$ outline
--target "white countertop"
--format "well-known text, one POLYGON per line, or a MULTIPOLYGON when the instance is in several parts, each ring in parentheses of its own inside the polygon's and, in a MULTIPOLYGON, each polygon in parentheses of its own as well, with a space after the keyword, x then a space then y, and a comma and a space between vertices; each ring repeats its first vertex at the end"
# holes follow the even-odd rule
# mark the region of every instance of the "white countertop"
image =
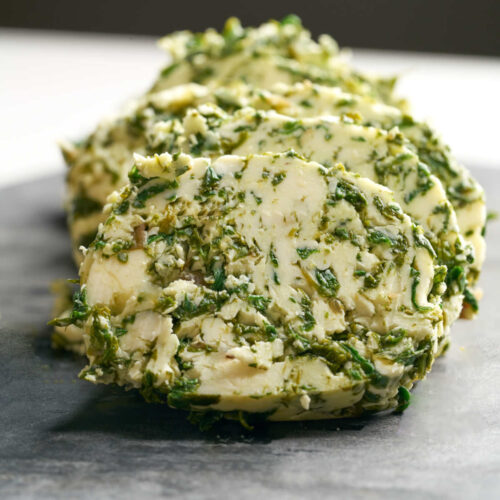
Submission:
MULTIPOLYGON (((0 34, 0 147, 2 162, 0 169, 0 186, 64 170, 56 142, 60 138, 76 139, 89 132, 102 116, 113 111, 126 99, 145 90, 166 60, 165 54, 158 50, 152 38, 144 37, 66 33, 1 29, 0 34)), ((500 58, 467 57, 364 50, 354 50, 353 61, 358 68, 385 74, 401 74, 399 93, 410 99, 416 117, 430 120, 442 134, 460 160, 469 165, 500 168, 499 126, 497 117, 500 111, 500 58)))

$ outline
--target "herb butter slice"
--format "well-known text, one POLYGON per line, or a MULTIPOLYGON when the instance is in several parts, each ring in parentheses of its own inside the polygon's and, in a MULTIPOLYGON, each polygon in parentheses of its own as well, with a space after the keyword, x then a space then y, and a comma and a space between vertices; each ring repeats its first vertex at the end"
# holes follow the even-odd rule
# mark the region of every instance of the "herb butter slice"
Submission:
MULTIPOLYGON (((388 132, 375 128, 356 125, 339 118, 330 117, 308 118, 299 120, 283 116, 271 111, 260 111, 249 107, 230 115, 214 104, 207 103, 164 121, 151 119, 139 152, 186 152, 191 154, 216 157, 225 153, 247 154, 293 150, 303 156, 329 166, 337 162, 343 163, 348 169, 388 186, 395 191, 397 200, 403 207, 424 230, 431 243, 428 250, 437 254, 439 262, 447 268, 446 280, 441 286, 447 287, 444 307, 446 328, 440 343, 443 349, 446 345, 449 327, 460 314, 468 269, 473 258, 471 250, 461 236, 454 211, 439 180, 431 174, 428 168, 408 146, 408 141, 396 130, 388 132)), ((113 130, 113 137, 119 136, 125 122, 121 119, 113 130)), ((206 99, 207 95, 200 91, 201 98, 206 99)), ((86 161, 79 161, 80 166, 87 165, 86 161)), ((64 337, 64 332, 59 332, 59 337, 64 337)), ((74 226, 73 231, 78 231, 78 226, 74 226)))
MULTIPOLYGON (((173 143, 183 131, 178 121, 183 119, 187 110, 205 103, 217 103, 227 114, 243 107, 276 110, 281 114, 293 117, 341 116, 343 121, 390 130, 396 126, 408 141, 404 145, 414 151, 441 181, 456 212, 461 235, 474 247, 474 259, 466 276, 472 285, 477 279, 484 260, 485 243, 482 234, 485 223, 485 203, 483 190, 466 169, 455 160, 442 140, 425 123, 417 122, 394 107, 383 104, 370 97, 349 94, 338 88, 331 88, 306 82, 293 85, 276 85, 272 91, 241 85, 219 88, 213 91, 195 84, 184 85, 146 96, 129 106, 125 112, 112 120, 103 122, 84 144, 76 147, 68 145, 64 149, 70 170, 68 178, 70 223, 76 256, 80 245, 87 245, 94 237, 98 222, 102 220, 100 208, 105 202, 106 196, 114 189, 126 183, 128 171, 132 165, 131 152, 144 154, 159 153, 178 147, 173 143), (82 213, 78 208, 87 191, 93 192, 95 210, 82 213), (175 121, 167 133, 158 133, 159 122, 175 121)), ((217 111, 208 111, 218 120, 217 111)), ((202 127, 198 135, 206 130, 202 127)))
MULTIPOLYGON (((482 233, 486 223, 486 208, 484 191, 467 169, 457 161, 439 135, 427 124, 416 120, 396 107, 387 105, 369 96, 346 93, 339 88, 328 87, 307 82, 301 82, 294 85, 277 84, 272 90, 248 89, 249 95, 244 101, 257 109, 273 109, 284 115, 301 118, 325 115, 334 116, 342 116, 344 121, 390 130, 396 126, 409 142, 407 144, 443 183, 448 198, 454 207, 462 236, 471 243, 474 249, 474 260, 468 276, 471 285, 477 280, 485 257, 485 241, 482 233)), ((229 101, 229 96, 234 95, 233 102, 238 96, 237 89, 219 89, 218 93, 229 101)))
POLYGON ((107 198, 115 189, 119 189, 128 182, 128 173, 133 164, 132 152, 146 153, 147 135, 153 124, 158 121, 183 117, 187 108, 194 103, 202 104, 209 90, 197 85, 189 85, 167 90, 151 98, 141 98, 131 102, 118 114, 103 120, 85 140, 78 143, 62 142, 61 147, 64 158, 69 168, 66 181, 66 199, 65 203, 73 249, 74 258, 77 263, 81 262, 80 245, 88 246, 96 236, 98 224, 103 221, 102 210, 107 198))
POLYGON ((166 154, 145 158, 137 155, 130 185, 113 194, 106 209, 108 217, 86 254, 81 270, 81 291, 76 297, 72 322, 83 329, 89 364, 80 374, 84 379, 139 388, 148 400, 167 402, 172 407, 230 417, 245 411, 273 420, 312 419, 359 415, 365 411, 379 411, 405 404, 410 386, 431 368, 443 330, 441 270, 423 235, 415 233, 413 221, 402 211, 387 188, 345 171, 340 165, 329 169, 289 154, 238 156, 223 156, 214 160, 166 154))
POLYGON ((295 15, 280 22, 272 20, 256 28, 243 28, 238 19, 232 18, 227 21, 221 34, 212 28, 198 34, 182 31, 171 34, 160 40, 159 45, 171 56, 171 62, 160 74, 151 91, 154 92, 189 82, 194 82, 214 88, 237 82, 241 82, 263 88, 270 88, 278 82, 289 84, 306 80, 329 86, 338 86, 351 93, 366 95, 370 95, 382 101, 405 108, 405 102, 393 96, 394 78, 386 79, 369 76, 353 69, 348 60, 347 54, 339 50, 337 43, 329 35, 321 35, 317 43, 295 15))
MULTIPOLYGON (((445 324, 449 327, 461 313, 466 274, 473 259, 473 249, 462 239, 454 210, 441 183, 408 147, 402 135, 397 129, 387 132, 383 130, 346 123, 338 117, 307 118, 299 120, 277 114, 273 111, 262 111, 246 108, 221 120, 212 106, 205 105, 198 110, 189 110, 183 121, 183 134, 172 130, 177 126, 170 122, 160 122, 156 124, 154 133, 150 136, 153 141, 158 137, 176 136, 175 143, 178 149, 204 155, 234 154, 245 155, 255 153, 292 151, 301 156, 318 162, 327 167, 340 162, 349 170, 389 187, 394 193, 397 201, 402 207, 423 229, 431 244, 427 250, 437 255, 439 262, 447 268, 446 279, 445 324)), ((446 342, 443 337, 443 348, 446 342)))

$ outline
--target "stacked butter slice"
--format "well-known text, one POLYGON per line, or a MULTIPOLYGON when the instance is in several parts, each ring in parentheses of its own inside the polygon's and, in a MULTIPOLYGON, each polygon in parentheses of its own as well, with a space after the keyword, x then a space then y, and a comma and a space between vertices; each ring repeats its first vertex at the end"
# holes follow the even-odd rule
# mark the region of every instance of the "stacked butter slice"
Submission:
POLYGON ((272 21, 257 28, 242 28, 238 21, 230 18, 222 32, 176 33, 159 41, 172 58, 147 94, 129 103, 121 114, 101 123, 84 142, 62 147, 68 164, 67 207, 75 258, 80 265, 80 290, 56 323, 55 344, 87 354, 89 363, 80 376, 86 380, 140 389, 145 399, 192 411, 194 420, 212 421, 219 418, 286 420, 343 417, 407 406, 411 386, 425 375, 448 344, 450 326, 461 315, 469 317, 478 309, 474 291, 484 257, 485 203, 482 189, 429 126, 413 119, 392 91, 393 82, 355 72, 331 38, 323 34, 316 43, 293 15, 280 22, 272 21))

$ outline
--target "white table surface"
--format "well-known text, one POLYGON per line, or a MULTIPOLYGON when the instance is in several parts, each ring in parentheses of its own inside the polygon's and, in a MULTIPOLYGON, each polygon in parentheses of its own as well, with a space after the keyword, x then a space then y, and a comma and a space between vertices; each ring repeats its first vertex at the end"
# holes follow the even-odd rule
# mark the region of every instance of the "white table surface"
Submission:
MULTIPOLYGON (((61 138, 76 139, 89 132, 102 116, 118 108, 124 100, 145 90, 166 60, 166 55, 155 46, 154 39, 147 37, 63 33, 1 29, 0 38, 0 186, 16 183, 27 179, 64 171, 56 141, 61 138)), ((399 93, 410 99, 414 113, 419 119, 427 119, 436 126, 461 161, 471 166, 500 168, 500 140, 498 118, 500 110, 500 58, 453 56, 362 50, 354 50, 353 61, 358 68, 385 74, 401 74, 399 93)))

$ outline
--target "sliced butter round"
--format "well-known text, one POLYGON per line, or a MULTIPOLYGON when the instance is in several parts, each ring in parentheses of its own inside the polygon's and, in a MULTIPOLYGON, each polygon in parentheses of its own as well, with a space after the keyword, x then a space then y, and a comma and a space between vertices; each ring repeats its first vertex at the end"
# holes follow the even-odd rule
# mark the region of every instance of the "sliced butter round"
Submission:
POLYGON ((175 407, 198 411, 255 412, 274 420, 340 417, 393 408, 398 404, 398 394, 427 373, 438 350, 438 340, 443 334, 441 270, 429 246, 387 188, 335 166, 329 169, 291 154, 226 156, 213 160, 166 154, 147 158, 137 157, 131 185, 110 198, 114 201, 106 209, 109 218, 100 227, 98 236, 87 252, 81 270, 82 291, 77 305, 86 304, 78 324, 83 328, 89 364, 81 376, 93 382, 112 382, 141 389, 149 399, 165 401, 175 407))

